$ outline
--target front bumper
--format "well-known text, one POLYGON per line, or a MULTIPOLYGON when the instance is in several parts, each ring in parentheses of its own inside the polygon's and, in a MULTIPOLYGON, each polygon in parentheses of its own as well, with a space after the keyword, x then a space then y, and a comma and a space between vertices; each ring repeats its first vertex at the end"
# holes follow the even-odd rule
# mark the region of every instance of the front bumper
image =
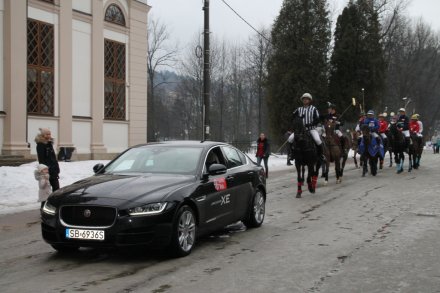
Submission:
POLYGON ((70 227, 61 223, 59 216, 59 208, 55 215, 41 214, 41 226, 43 239, 48 243, 54 245, 58 244, 87 247, 119 247, 140 245, 150 246, 159 248, 168 246, 171 240, 172 234, 172 228, 175 211, 175 207, 163 211, 163 214, 148 216, 131 216, 120 213, 116 216, 116 220, 112 226, 104 229, 87 227, 82 227, 79 229, 98 230, 104 230, 105 236, 104 241, 92 240, 72 239, 66 238, 66 228, 77 228, 75 227, 70 227))

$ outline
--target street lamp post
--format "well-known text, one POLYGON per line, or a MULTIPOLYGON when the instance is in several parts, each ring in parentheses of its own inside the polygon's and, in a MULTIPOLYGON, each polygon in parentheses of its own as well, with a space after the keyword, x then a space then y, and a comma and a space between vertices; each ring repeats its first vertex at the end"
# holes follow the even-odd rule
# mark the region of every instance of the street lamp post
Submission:
POLYGON ((366 112, 365 105, 365 90, 366 89, 362 88, 362 103, 363 111, 366 112))

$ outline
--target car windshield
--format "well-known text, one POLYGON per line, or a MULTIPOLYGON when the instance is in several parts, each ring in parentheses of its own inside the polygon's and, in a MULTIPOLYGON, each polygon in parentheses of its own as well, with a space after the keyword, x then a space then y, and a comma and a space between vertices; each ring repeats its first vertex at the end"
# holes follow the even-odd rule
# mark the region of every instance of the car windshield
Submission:
POLYGON ((198 164, 202 153, 202 148, 192 147, 174 147, 159 145, 150 146, 130 149, 123 154, 113 162, 106 166, 105 173, 163 173, 182 174, 187 175, 196 173, 198 164))

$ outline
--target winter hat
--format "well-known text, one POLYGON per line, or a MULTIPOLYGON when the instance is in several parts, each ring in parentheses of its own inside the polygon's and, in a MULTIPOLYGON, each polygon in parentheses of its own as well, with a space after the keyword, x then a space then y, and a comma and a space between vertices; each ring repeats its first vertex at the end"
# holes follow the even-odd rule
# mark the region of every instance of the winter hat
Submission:
POLYGON ((399 112, 406 112, 405 108, 401 108, 400 107, 399 112))
POLYGON ((38 172, 40 172, 45 169, 49 169, 47 168, 49 167, 44 164, 39 164, 37 167, 38 172))
POLYGON ((369 110, 367 113, 367 115, 374 115, 375 114, 373 110, 369 110))

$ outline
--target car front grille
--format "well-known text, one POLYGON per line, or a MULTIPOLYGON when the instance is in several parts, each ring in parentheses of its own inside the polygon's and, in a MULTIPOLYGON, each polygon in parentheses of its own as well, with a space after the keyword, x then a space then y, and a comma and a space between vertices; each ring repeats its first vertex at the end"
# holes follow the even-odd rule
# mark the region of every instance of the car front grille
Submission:
POLYGON ((107 227, 112 226, 115 220, 117 213, 116 209, 111 207, 91 206, 62 206, 60 214, 60 218, 63 223, 69 226, 92 227, 107 227))

